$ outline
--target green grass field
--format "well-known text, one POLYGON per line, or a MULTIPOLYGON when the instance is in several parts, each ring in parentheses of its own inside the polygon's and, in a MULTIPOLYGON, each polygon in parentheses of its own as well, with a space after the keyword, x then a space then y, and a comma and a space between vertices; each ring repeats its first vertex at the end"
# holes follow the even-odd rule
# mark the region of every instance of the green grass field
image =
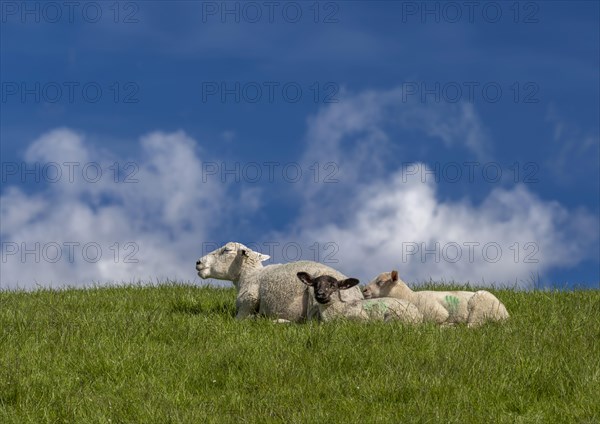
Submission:
POLYGON ((361 323, 353 322, 276 324, 264 318, 239 322, 234 319, 235 290, 173 284, 148 287, 136 286, 54 291, 0 292, 0 423, 135 423, 204 422, 259 423, 269 422, 302 423, 333 422, 388 423, 412 422, 429 423, 600 423, 600 291, 494 291, 511 312, 511 320, 504 325, 490 324, 478 329, 442 328, 430 324, 412 328, 396 323, 361 323))

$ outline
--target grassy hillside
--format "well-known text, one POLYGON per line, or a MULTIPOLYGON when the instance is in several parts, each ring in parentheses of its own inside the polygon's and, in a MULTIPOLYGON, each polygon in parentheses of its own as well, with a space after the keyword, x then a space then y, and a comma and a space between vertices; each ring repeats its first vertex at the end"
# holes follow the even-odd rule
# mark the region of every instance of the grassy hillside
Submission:
POLYGON ((170 284, 155 287, 130 287, 56 291, 0 292, 0 423, 75 422, 79 423, 258 422, 310 423, 315 422, 548 423, 553 422, 600 423, 600 291, 550 292, 495 291, 513 316, 506 325, 488 325, 480 329, 440 328, 428 324, 412 329, 399 324, 338 322, 334 323, 275 324, 266 319, 238 322, 233 319, 235 292, 231 289, 202 288, 170 284))

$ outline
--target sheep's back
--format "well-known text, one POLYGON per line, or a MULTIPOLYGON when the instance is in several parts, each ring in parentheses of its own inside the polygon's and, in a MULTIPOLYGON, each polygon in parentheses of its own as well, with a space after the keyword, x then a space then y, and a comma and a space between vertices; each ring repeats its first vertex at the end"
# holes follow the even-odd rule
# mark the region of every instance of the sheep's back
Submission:
POLYGON ((403 322, 412 324, 421 323, 423 320, 423 315, 414 304, 406 300, 389 297, 381 297, 383 298, 367 299, 360 302, 361 307, 368 319, 379 320, 399 320, 403 322))
POLYGON ((462 323, 467 321, 469 313, 468 304, 474 293, 470 291, 416 291, 417 296, 416 303, 423 312, 426 315, 430 316, 432 312, 427 310, 427 306, 434 302, 442 306, 447 311, 449 315, 445 320, 449 323, 462 323))

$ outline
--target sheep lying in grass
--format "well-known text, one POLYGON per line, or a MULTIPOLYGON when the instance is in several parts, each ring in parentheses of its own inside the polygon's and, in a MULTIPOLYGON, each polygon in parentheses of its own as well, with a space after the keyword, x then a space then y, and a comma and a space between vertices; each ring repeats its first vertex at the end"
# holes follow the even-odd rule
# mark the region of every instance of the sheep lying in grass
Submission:
POLYGON ((366 299, 384 297, 391 297, 412 302, 423 314, 425 321, 433 321, 439 324, 448 324, 467 323, 469 327, 481 325, 486 321, 501 321, 507 319, 509 315, 504 305, 491 293, 483 290, 475 292, 465 291, 413 291, 399 278, 397 270, 380 274, 363 289, 363 294, 366 299))
POLYGON ((329 275, 323 275, 313 278, 308 272, 298 272, 296 277, 306 285, 313 288, 313 295, 319 309, 319 318, 323 321, 328 321, 337 318, 343 318, 363 320, 382 320, 386 321, 394 319, 413 324, 423 322, 423 316, 416 306, 407 301, 388 297, 375 300, 366 300, 342 301, 341 293, 358 285, 359 280, 351 278, 341 280, 329 275))
MULTIPOLYGON (((202 279, 211 278, 232 281, 238 292, 236 302, 238 319, 254 316, 258 314, 275 318, 279 320, 300 321, 315 316, 318 312, 318 308, 309 301, 309 295, 307 287, 298 280, 296 274, 301 271, 307 271, 316 276, 326 274, 342 280, 346 278, 343 274, 328 266, 312 261, 302 261, 264 266, 261 263, 270 257, 254 251, 240 243, 230 242, 199 259, 196 263, 198 274, 202 279)), ((361 291, 357 286, 349 290, 345 290, 343 297, 346 302, 363 299, 361 291)))

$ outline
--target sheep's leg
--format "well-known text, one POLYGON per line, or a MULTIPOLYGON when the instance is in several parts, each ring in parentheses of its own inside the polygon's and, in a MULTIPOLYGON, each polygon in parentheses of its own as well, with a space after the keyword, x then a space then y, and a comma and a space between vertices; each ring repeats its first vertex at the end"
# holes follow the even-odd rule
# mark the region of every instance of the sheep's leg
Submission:
POLYGON ((254 303, 247 300, 242 300, 238 299, 236 303, 237 314, 236 315, 236 319, 243 319, 255 316, 258 311, 258 302, 254 303))
POLYGON ((418 306, 419 310, 423 313, 424 321, 433 321, 437 324, 441 324, 445 323, 448 319, 450 315, 448 311, 440 304, 434 301, 425 301, 421 300, 418 306))
POLYGON ((238 294, 236 301, 236 308, 237 310, 236 319, 243 319, 248 318, 254 316, 258 313, 259 309, 259 303, 258 286, 256 287, 251 286, 242 288, 241 288, 238 294))

